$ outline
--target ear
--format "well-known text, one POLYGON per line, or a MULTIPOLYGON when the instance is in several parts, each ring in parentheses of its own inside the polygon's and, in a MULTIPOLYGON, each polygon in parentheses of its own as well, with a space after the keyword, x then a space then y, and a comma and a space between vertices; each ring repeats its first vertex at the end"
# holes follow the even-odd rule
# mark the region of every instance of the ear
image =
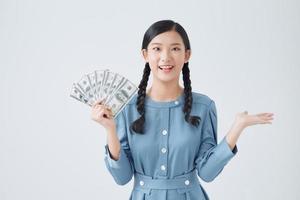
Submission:
POLYGON ((189 61, 191 54, 191 50, 189 49, 185 51, 185 61, 183 62, 187 63, 189 61))
POLYGON ((148 62, 148 53, 146 49, 142 49, 141 54, 142 52, 143 59, 144 57, 145 62, 148 62))

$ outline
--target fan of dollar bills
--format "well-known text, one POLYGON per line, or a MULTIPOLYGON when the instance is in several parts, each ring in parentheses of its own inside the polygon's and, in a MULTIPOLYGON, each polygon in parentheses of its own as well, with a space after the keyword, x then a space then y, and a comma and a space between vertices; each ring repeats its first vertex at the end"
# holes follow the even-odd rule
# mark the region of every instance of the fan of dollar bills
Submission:
POLYGON ((111 108, 114 117, 116 117, 118 114, 125 106, 137 91, 137 87, 130 81, 117 73, 111 72, 107 69, 102 70, 97 70, 91 73, 85 75, 77 82, 72 84, 72 89, 70 95, 73 98, 90 106, 92 106, 94 102, 98 101, 103 100, 103 104, 111 108))

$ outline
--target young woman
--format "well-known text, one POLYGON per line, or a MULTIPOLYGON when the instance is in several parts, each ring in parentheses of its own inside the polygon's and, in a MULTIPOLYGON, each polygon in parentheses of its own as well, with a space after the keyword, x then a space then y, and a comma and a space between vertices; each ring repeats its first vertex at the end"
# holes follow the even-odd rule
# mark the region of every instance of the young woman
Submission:
POLYGON ((139 90, 126 106, 114 119, 110 109, 100 102, 95 103, 92 107, 92 119, 101 124, 107 130, 107 143, 105 147, 105 160, 106 166, 117 184, 122 185, 128 183, 134 175, 134 185, 129 200, 205 200, 210 199, 200 183, 198 177, 207 182, 213 181, 237 152, 236 142, 244 129, 250 125, 271 123, 273 113, 262 113, 254 115, 248 115, 247 111, 237 114, 234 122, 228 133, 219 144, 217 140, 217 114, 215 102, 205 94, 197 93, 192 91, 190 76, 189 61, 191 54, 191 49, 187 33, 181 25, 170 20, 161 20, 151 25, 144 35, 142 46, 142 54, 146 62, 142 79, 139 85, 139 90), (152 86, 146 90, 150 71, 153 76, 152 86), (181 71, 185 88, 180 87, 179 80, 181 71))

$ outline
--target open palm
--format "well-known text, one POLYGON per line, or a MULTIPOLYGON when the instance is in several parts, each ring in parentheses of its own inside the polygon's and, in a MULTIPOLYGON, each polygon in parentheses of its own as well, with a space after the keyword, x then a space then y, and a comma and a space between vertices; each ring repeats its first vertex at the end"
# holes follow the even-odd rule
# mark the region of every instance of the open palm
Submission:
POLYGON ((250 116, 246 110, 245 112, 239 113, 236 116, 236 121, 244 125, 244 127, 245 127, 258 124, 272 124, 271 120, 273 120, 273 113, 262 113, 251 115, 250 116))

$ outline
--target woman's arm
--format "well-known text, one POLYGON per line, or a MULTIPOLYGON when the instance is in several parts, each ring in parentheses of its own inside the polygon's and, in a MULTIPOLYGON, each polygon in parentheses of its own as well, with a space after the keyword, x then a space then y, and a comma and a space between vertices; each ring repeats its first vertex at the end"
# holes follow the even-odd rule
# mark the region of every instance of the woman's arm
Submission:
POLYGON ((119 160, 120 152, 121 145, 120 144, 119 138, 117 136, 116 127, 112 127, 112 128, 106 130, 107 132, 107 142, 109 150, 110 155, 113 160, 119 160))
POLYGON ((114 120, 111 109, 101 104, 101 102, 96 102, 92 107, 92 119, 97 122, 101 124, 105 129, 107 133, 107 144, 105 144, 105 155, 104 160, 107 168, 113 177, 116 183, 120 185, 124 185, 130 181, 133 176, 134 169, 133 165, 133 161, 130 150, 129 145, 127 138, 127 134, 126 121, 124 114, 124 110, 119 113, 114 120))
POLYGON ((202 134, 201 143, 199 150, 198 155, 195 161, 198 170, 198 174, 204 181, 208 182, 212 181, 220 174, 224 167, 236 154, 238 150, 236 144, 236 143, 244 128, 251 125, 262 123, 271 123, 270 120, 274 118, 272 118, 273 113, 263 113, 255 115, 250 115, 246 112, 238 113, 234 122, 231 128, 226 136, 222 140, 220 143, 217 143, 217 114, 216 107, 213 100, 208 107, 208 111, 206 117, 204 117, 202 134))

